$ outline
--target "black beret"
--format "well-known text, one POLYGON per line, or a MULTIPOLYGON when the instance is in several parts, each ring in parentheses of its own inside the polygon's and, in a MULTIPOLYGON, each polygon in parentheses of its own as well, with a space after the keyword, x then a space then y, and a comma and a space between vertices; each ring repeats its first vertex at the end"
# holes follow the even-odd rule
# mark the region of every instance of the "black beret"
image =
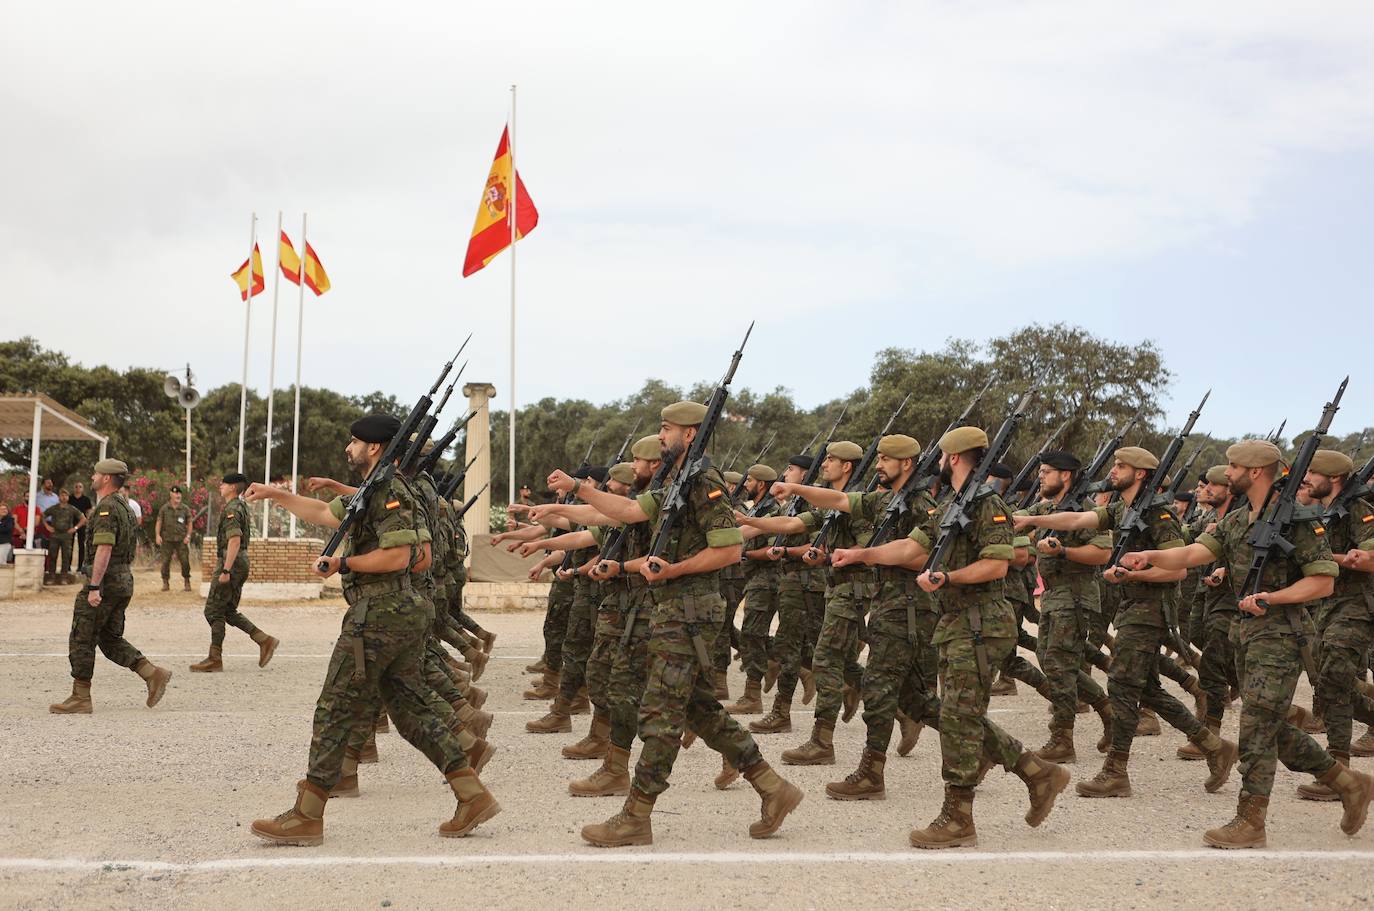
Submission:
POLYGON ((599 465, 595 465, 588 468, 586 472, 586 477, 599 483, 603 484, 607 481, 608 475, 607 469, 603 466, 599 465))
POLYGON ((1056 470, 1069 471, 1078 471, 1083 467, 1080 459, 1070 452, 1062 450, 1048 450, 1040 453, 1040 463, 1056 470))
POLYGON ((182 488, 178 485, 174 485, 169 488, 169 492, 176 493, 182 493, 182 488))
POLYGON ((1173 500, 1183 502, 1192 503, 1194 499, 1194 494, 1190 491, 1182 491, 1173 495, 1173 500))
POLYGON ((242 473, 238 472, 232 472, 224 475, 221 482, 228 484, 246 484, 250 483, 248 477, 242 473))
POLYGON ((804 454, 800 454, 792 457, 788 460, 788 464, 797 466, 807 470, 811 468, 813 463, 813 459, 810 455, 804 454))
POLYGON ((350 428, 350 435, 364 442, 382 444, 388 443, 401 430, 401 422, 393 416, 381 413, 373 413, 365 416, 353 422, 350 428))
POLYGON ((1012 469, 1003 462, 997 462, 991 468, 989 472, 991 477, 1001 479, 1011 479, 1013 475, 1012 469))

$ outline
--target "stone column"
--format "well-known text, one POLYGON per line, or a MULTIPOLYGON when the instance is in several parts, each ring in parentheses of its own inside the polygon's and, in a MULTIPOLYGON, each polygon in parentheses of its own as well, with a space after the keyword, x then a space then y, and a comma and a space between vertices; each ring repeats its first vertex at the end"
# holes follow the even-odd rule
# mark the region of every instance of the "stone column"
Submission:
POLYGON ((491 469, 489 399, 496 394, 496 388, 491 383, 466 383, 462 390, 469 402, 469 411, 477 412, 467 425, 464 463, 476 457, 464 480, 463 502, 479 489, 486 488, 464 518, 464 528, 471 542, 479 535, 490 534, 491 469))

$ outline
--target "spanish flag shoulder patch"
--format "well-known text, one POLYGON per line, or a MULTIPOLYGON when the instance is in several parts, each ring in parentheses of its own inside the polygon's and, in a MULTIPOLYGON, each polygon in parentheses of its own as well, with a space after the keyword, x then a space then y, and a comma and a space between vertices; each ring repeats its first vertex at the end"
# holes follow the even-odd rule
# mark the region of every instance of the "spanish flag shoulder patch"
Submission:
POLYGON ((992 521, 999 524, 1007 522, 1008 516, 1004 514, 1001 514, 992 516, 992 521))
POLYGON ((399 500, 393 500, 385 503, 385 508, 389 510, 399 508, 400 504, 399 500))
POLYGON ((718 499, 724 495, 724 491, 720 489, 712 489, 708 494, 708 499, 713 500, 718 499))
POLYGON ((1165 512, 1160 514, 1159 518, 1162 520, 1167 520, 1174 517, 1172 513, 1165 512))
POLYGON ((933 515, 937 513, 939 507, 931 507, 927 510, 929 515, 933 515))
POLYGON ((1367 523, 1374 522, 1374 514, 1370 514, 1363 517, 1362 522, 1367 523))
POLYGON ((102 517, 110 515, 110 513, 108 510, 100 512, 97 514, 102 517))
POLYGON ((1315 534, 1320 536, 1325 534, 1326 530, 1323 525, 1319 524, 1315 524, 1313 529, 1315 534))

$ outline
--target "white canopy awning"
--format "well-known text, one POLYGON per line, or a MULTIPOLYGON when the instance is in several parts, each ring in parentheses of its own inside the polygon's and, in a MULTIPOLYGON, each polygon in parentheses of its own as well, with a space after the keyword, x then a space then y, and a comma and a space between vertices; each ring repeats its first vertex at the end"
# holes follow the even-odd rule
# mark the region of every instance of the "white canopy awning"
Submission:
MULTIPOLYGON (((30 508, 34 507, 38 489, 40 445, 43 439, 77 441, 89 440, 99 443, 100 459, 105 458, 108 444, 108 437, 99 433, 83 418, 41 392, 0 396, 0 437, 33 440, 30 469, 29 500, 30 508)), ((28 521, 25 547, 31 549, 36 522, 28 521)))

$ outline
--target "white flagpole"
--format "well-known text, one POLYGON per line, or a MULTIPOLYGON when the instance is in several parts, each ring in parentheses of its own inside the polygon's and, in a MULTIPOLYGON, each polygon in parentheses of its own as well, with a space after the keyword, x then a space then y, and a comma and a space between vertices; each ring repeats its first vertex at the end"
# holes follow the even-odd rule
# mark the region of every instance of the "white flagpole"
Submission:
MULTIPOLYGON (((303 321, 304 292, 305 288, 306 232, 306 214, 303 212, 299 257, 301 263, 298 286, 298 314, 297 357, 294 398, 291 493, 297 493, 299 433, 300 425, 300 394, 302 359, 303 321)), ((290 521, 290 536, 293 540, 297 535, 297 520, 293 512, 290 521)))
MULTIPOLYGON (((272 328, 269 367, 269 385, 267 401, 267 422, 265 451, 264 484, 271 484, 271 461, 273 434, 273 411, 275 384, 275 365, 279 287, 281 274, 280 251, 280 239, 282 231, 282 213, 279 209, 276 239, 278 243, 277 266, 274 272, 273 292, 272 328)), ((269 537, 269 523, 271 500, 263 500, 263 538, 269 537)))
POLYGON ((247 298, 245 302, 245 330, 241 387, 240 426, 237 469, 241 474, 244 466, 244 453, 246 422, 246 387, 248 371, 249 339, 252 300, 253 296, 253 251, 256 244, 256 212, 251 217, 248 263, 247 298))
POLYGON ((515 502, 516 403, 515 375, 516 371, 516 260, 518 189, 518 172, 516 168, 515 144, 516 136, 516 85, 511 84, 511 112, 509 136, 509 151, 512 175, 510 204, 510 252, 511 274, 510 288, 509 387, 510 391, 509 410, 508 486, 508 504, 515 502))

